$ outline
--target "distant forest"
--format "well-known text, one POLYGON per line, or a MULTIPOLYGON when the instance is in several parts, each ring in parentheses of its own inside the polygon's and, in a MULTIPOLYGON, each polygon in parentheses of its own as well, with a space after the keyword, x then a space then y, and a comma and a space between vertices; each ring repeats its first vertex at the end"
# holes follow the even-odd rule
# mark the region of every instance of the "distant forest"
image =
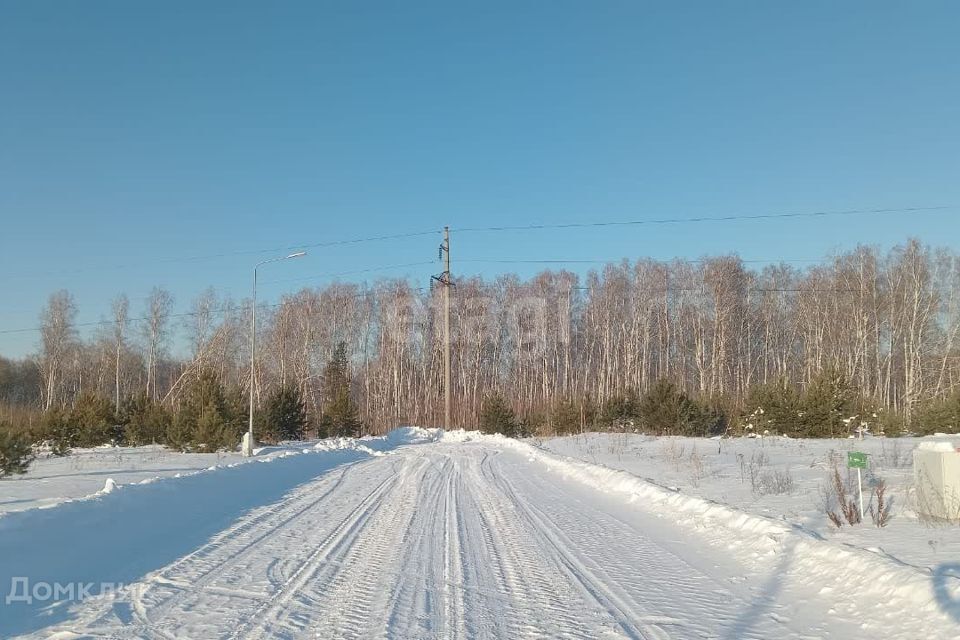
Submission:
MULTIPOLYGON (((760 419, 766 402, 788 407, 784 421, 806 412, 803 397, 816 385, 819 403, 836 424, 869 422, 873 429, 899 432, 956 428, 960 389, 960 258, 954 250, 928 248, 913 240, 884 253, 866 245, 805 269, 784 263, 753 268, 735 255, 663 262, 645 259, 611 264, 582 278, 568 271, 545 271, 525 281, 512 274, 488 281, 455 273, 451 297, 453 427, 477 427, 485 401, 504 402, 532 434, 598 427, 666 430, 650 418, 651 389, 671 397, 679 412, 690 402, 713 414, 709 432, 787 426, 760 419)), ((343 381, 364 433, 379 433, 398 425, 440 426, 443 414, 441 290, 405 280, 383 280, 370 287, 343 283, 304 289, 258 311, 258 344, 254 397, 258 406, 279 389, 294 389, 309 424, 318 425, 333 398, 325 397, 343 381), (340 345, 347 362, 337 386, 323 380, 340 345)), ((23 360, 0 359, 0 417, 13 427, 39 424, 49 412, 69 411, 82 398, 96 397, 117 410, 134 401, 156 405, 173 414, 181 408, 192 384, 202 376, 213 377, 241 408, 250 390, 250 303, 223 300, 211 289, 193 301, 189 314, 174 314, 171 294, 156 288, 148 299, 131 304, 123 294, 116 299, 108 321, 82 339, 78 333, 76 304, 69 291, 54 292, 42 313, 37 355, 23 360), (189 357, 170 356, 173 331, 187 331, 189 357)))

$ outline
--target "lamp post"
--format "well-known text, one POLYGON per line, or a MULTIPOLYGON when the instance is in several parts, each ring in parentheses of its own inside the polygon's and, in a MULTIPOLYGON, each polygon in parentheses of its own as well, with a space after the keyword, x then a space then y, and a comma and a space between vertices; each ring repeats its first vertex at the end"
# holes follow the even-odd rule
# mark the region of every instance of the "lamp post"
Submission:
POLYGON ((256 264, 254 268, 252 301, 251 318, 251 349, 249 414, 248 431, 242 444, 242 452, 244 456, 249 457, 253 455, 254 439, 254 409, 255 377, 256 345, 256 314, 257 292, 257 272, 259 267, 266 264, 299 257, 306 255, 305 250, 285 256, 266 260, 256 264))

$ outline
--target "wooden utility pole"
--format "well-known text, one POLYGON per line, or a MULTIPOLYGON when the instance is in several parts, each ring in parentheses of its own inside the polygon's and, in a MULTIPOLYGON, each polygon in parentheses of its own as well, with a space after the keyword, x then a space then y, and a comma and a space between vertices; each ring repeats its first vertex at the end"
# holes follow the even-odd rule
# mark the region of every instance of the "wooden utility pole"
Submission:
POLYGON ((451 426, 451 380, 450 335, 450 289, 452 285, 450 267, 450 250, 449 227, 445 226, 444 231, 444 248, 445 260, 444 283, 444 417, 445 421, 444 428, 448 430, 451 426))

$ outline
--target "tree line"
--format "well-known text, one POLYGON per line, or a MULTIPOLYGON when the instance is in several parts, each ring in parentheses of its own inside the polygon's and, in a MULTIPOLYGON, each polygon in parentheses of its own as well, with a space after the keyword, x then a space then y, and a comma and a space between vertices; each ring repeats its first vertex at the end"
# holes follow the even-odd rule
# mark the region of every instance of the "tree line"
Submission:
MULTIPOLYGON (((735 255, 666 262, 644 259, 609 264, 582 277, 568 271, 545 271, 525 280, 510 274, 491 280, 455 275, 451 311, 454 427, 480 426, 486 404, 504 403, 524 430, 547 433, 603 425, 661 425, 639 409, 652 393, 708 431, 756 427, 757 402, 766 402, 782 421, 795 414, 814 415, 810 402, 821 396, 836 420, 867 419, 891 433, 956 428, 960 366, 960 259, 953 250, 931 248, 911 240, 886 252, 864 245, 807 268, 779 263, 753 268, 735 255)), ((238 407, 252 393, 260 410, 281 390, 292 390, 303 405, 307 429, 318 430, 334 405, 355 409, 358 431, 375 434, 403 424, 440 425, 443 415, 441 293, 402 279, 384 279, 371 286, 343 283, 303 289, 258 312, 258 348, 253 385, 250 380, 249 302, 234 302, 208 290, 192 302, 190 312, 174 318, 172 295, 156 288, 134 319, 127 298, 119 295, 99 332, 81 339, 76 326, 77 306, 69 292, 54 292, 43 312, 37 354, 23 361, 0 360, 0 401, 8 421, 40 422, 40 415, 73 410, 82 398, 108 399, 117 410, 136 400, 176 415, 191 403, 197 382, 209 377, 235 397, 238 407), (337 357, 346 384, 330 385, 328 367, 337 357), (173 355, 173 337, 178 331, 187 337, 187 355, 173 355)), ((798 434, 822 432, 823 424, 790 427, 798 434)), ((842 430, 831 416, 829 434, 842 430)))
MULTIPOLYGON (((144 391, 123 398, 119 405, 95 390, 82 392, 72 403, 52 407, 38 414, 35 421, 20 422, 0 417, 0 477, 25 472, 39 449, 47 448, 53 455, 67 455, 73 447, 94 447, 106 444, 130 445, 163 444, 182 451, 209 452, 234 449, 249 425, 248 397, 238 385, 225 382, 215 370, 200 369, 184 383, 179 402, 171 406, 154 399, 144 391)), ((293 385, 273 387, 253 415, 254 430, 258 441, 269 443, 315 437, 359 437, 361 425, 356 407, 348 392, 350 384, 345 345, 340 343, 323 370, 324 388, 329 399, 317 420, 311 420, 298 388, 293 385)))

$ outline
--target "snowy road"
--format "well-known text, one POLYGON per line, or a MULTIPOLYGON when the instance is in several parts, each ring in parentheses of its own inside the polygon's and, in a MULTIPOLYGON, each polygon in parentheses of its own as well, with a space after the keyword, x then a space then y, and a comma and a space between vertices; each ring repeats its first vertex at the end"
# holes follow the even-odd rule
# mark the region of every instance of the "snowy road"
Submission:
MULTIPOLYGON (((785 585, 776 572, 752 574, 669 521, 550 471, 520 451, 477 443, 441 443, 403 447, 390 454, 338 467, 294 489, 283 499, 251 511, 204 544, 112 599, 85 602, 59 627, 69 637, 154 638, 638 638, 866 638, 859 623, 835 612, 832 599, 785 585)), ((54 628, 45 628, 36 637, 49 637, 54 628)))
POLYGON ((771 602, 761 579, 755 585, 736 564, 718 562, 700 545, 688 544, 684 533, 619 501, 551 473, 519 452, 479 443, 440 444, 403 447, 393 454, 343 466, 295 489, 283 500, 255 510, 193 552, 156 573, 114 601, 85 603, 77 617, 60 628, 98 637, 135 638, 405 638, 506 637, 631 638, 856 637, 858 628, 829 613, 831 604, 810 594, 777 592, 771 602))

